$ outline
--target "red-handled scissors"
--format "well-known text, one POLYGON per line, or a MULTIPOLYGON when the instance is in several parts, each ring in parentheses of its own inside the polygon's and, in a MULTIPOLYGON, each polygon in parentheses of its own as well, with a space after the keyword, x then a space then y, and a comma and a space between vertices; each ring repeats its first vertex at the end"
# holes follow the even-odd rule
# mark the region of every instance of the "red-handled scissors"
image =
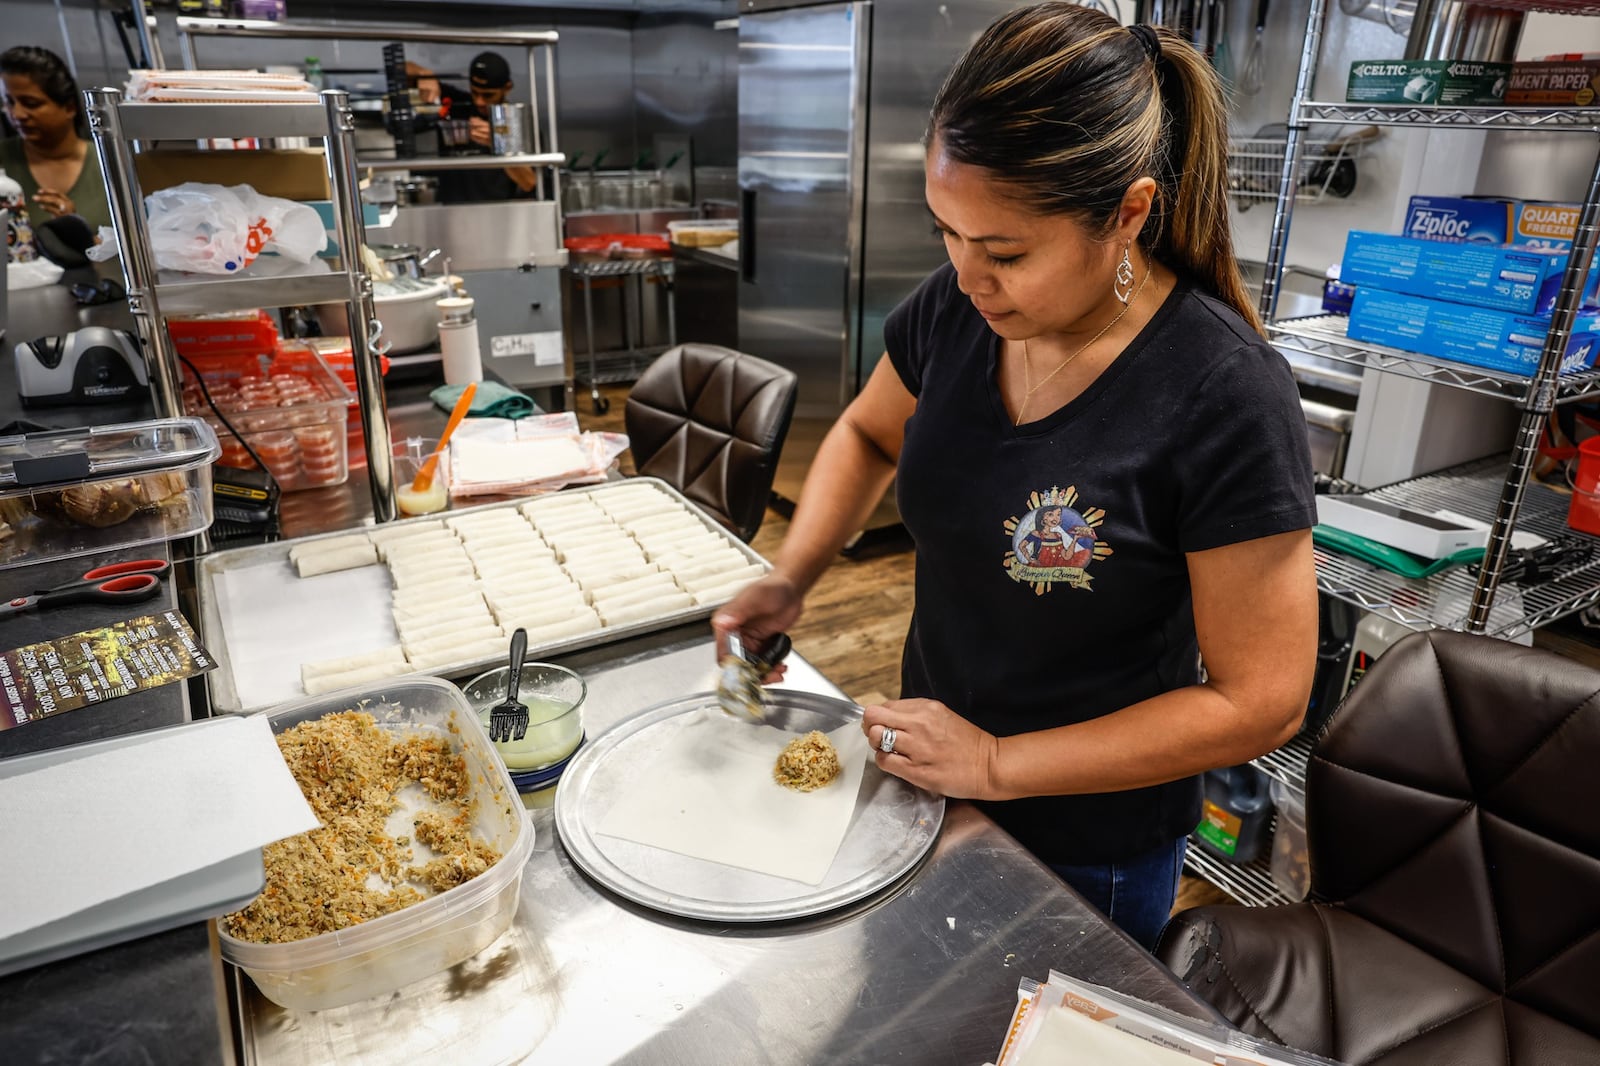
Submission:
POLYGON ((161 579, 169 573, 170 565, 166 560, 144 559, 111 564, 89 570, 78 580, 11 600, 0 606, 0 619, 29 610, 83 602, 137 602, 155 597, 159 591, 161 579))

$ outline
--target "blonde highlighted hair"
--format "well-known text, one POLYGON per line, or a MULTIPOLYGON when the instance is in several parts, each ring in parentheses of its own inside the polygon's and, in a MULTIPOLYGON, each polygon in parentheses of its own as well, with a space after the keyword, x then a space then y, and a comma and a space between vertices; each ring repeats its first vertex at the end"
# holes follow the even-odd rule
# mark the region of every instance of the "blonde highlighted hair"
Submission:
POLYGON ((1093 233, 1106 234, 1114 228, 1121 200, 1135 180, 1150 176, 1158 188, 1140 243, 1166 265, 1185 274, 1233 308, 1258 331, 1261 323, 1235 260, 1227 209, 1227 109, 1220 80, 1202 54, 1173 33, 1153 27, 1141 29, 1145 39, 1159 42, 1159 55, 1152 57, 1141 38, 1102 12, 1056 0, 1012 11, 990 25, 952 69, 933 104, 929 134, 952 160, 985 169, 1035 211, 1078 217, 1093 233))

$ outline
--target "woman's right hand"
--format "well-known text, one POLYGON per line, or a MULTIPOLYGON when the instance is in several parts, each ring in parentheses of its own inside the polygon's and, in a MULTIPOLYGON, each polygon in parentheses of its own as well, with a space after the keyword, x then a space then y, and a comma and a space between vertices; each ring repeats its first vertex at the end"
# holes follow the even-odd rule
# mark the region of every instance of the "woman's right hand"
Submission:
POLYGON ((75 203, 68 195, 57 190, 46 188, 40 188, 33 198, 34 203, 54 217, 75 213, 75 203))
MULTIPOLYGON (((793 581, 777 572, 773 572, 744 588, 729 602, 714 613, 710 622, 716 635, 718 661, 728 652, 728 634, 737 632, 748 646, 761 649, 776 635, 788 631, 803 612, 803 595, 793 581)), ((781 664, 774 674, 762 680, 769 681, 781 676, 781 664)))

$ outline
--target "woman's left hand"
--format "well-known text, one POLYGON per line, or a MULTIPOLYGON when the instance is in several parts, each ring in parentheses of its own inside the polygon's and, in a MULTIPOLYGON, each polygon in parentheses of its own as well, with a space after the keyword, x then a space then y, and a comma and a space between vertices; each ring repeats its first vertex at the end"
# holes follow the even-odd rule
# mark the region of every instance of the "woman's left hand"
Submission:
POLYGON ((990 798, 999 739, 968 722, 941 702, 927 699, 897 700, 865 708, 862 728, 875 752, 875 761, 880 768, 920 787, 953 798, 990 798), (891 753, 882 751, 884 730, 894 730, 891 753))
POLYGON ((67 194, 51 189, 41 188, 33 198, 35 203, 55 217, 75 213, 75 203, 67 194))

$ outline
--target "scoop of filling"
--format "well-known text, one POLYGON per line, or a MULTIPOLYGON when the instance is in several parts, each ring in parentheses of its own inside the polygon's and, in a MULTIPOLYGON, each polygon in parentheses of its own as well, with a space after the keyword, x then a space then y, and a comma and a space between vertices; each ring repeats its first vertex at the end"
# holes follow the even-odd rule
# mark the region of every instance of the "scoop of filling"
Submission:
POLYGON ((808 792, 827 785, 837 777, 841 768, 837 752, 826 734, 819 731, 813 731, 794 739, 781 751, 774 768, 774 779, 781 785, 799 791, 808 792))

